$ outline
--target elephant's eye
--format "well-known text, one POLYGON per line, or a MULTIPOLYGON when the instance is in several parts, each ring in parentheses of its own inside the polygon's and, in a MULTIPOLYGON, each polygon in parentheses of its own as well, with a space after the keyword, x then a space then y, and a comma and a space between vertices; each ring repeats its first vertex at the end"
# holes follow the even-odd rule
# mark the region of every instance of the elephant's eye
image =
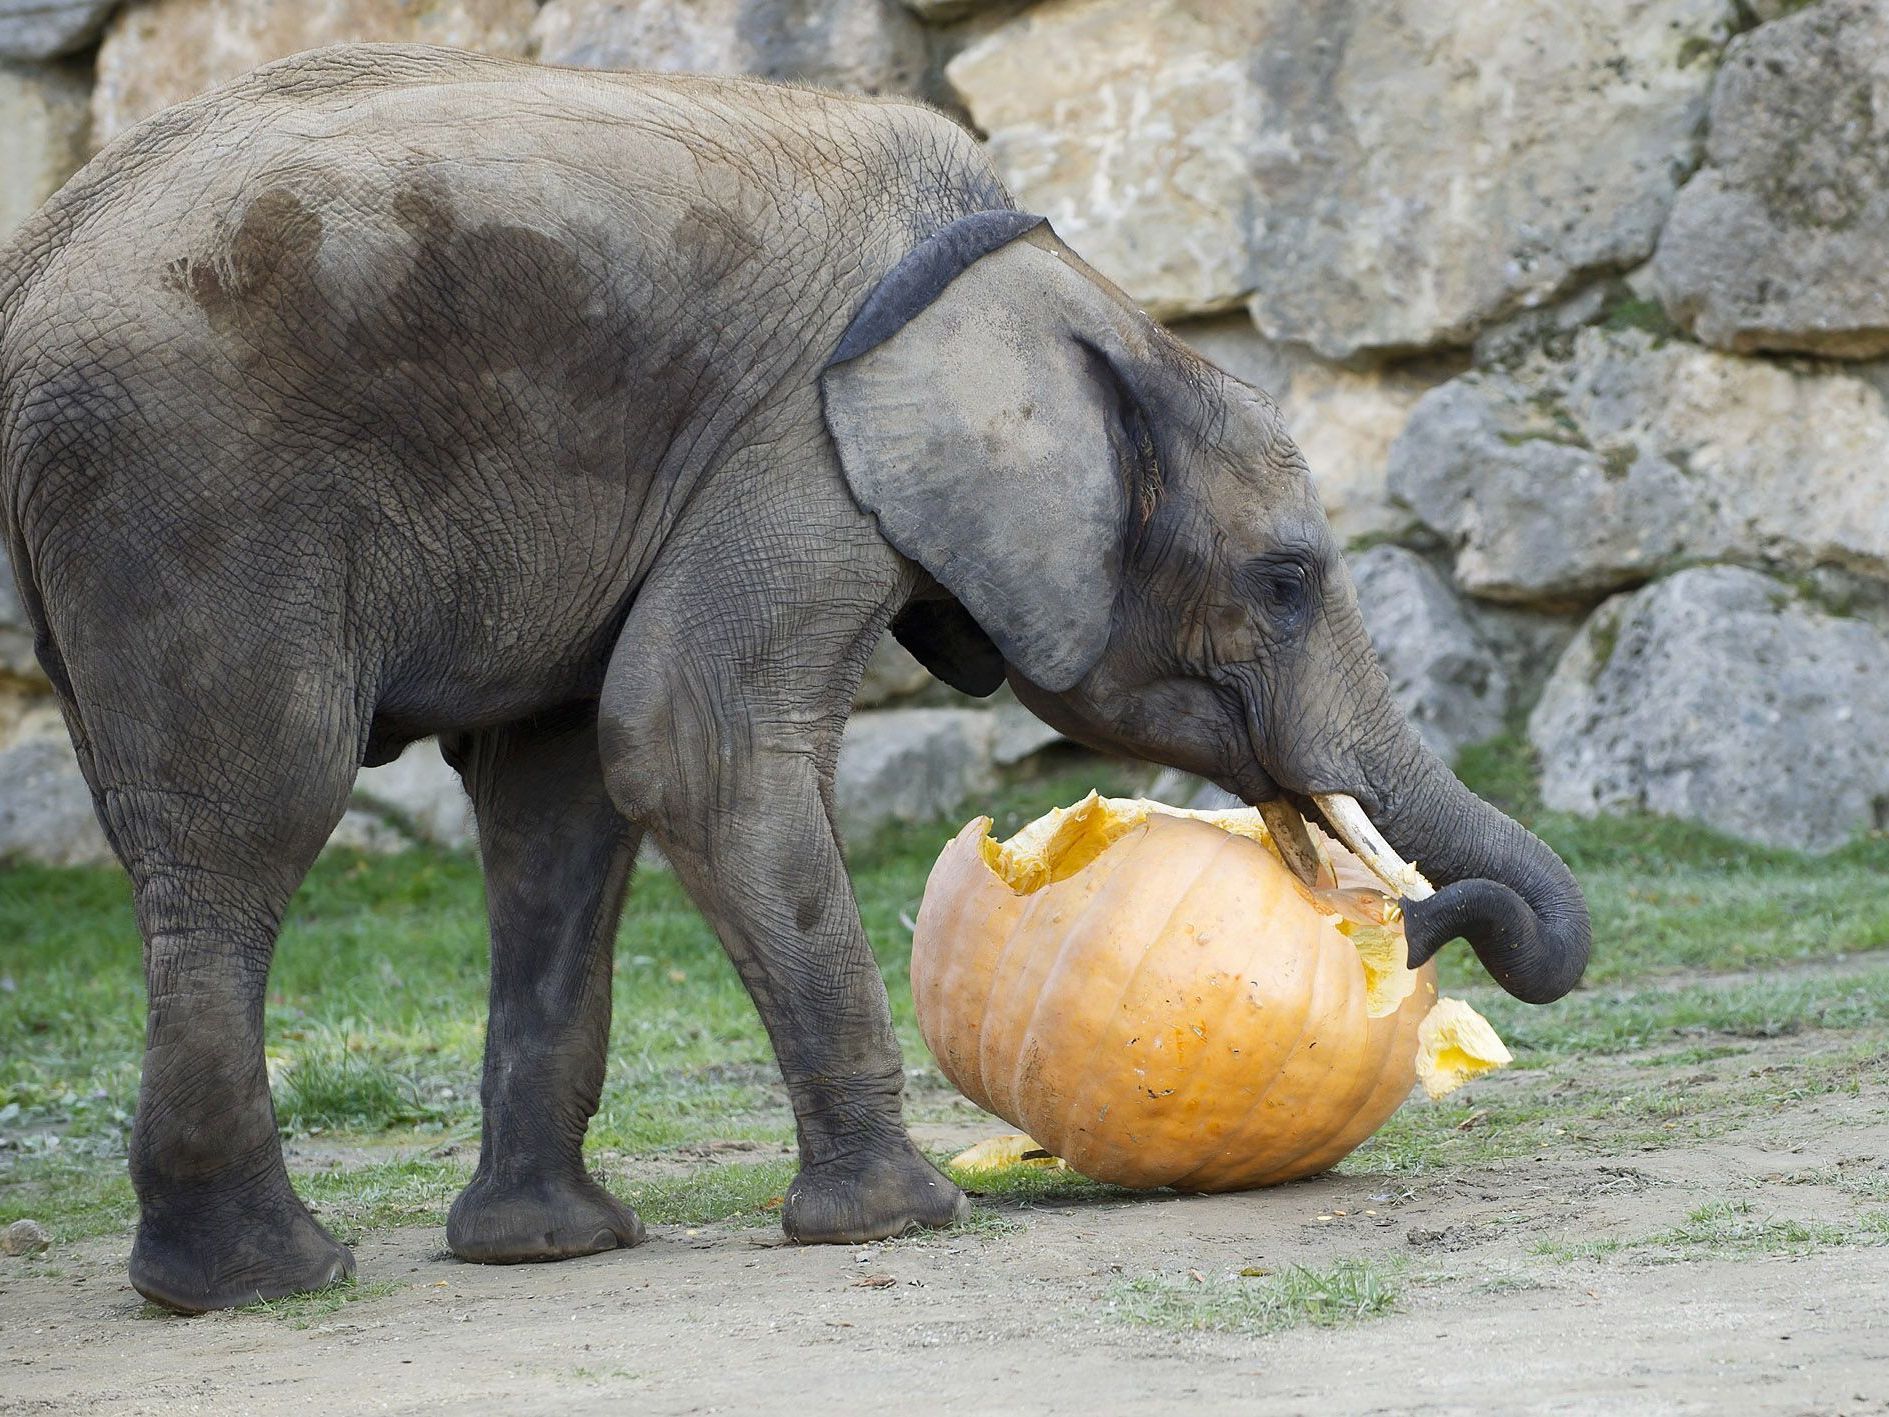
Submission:
POLYGON ((1243 567, 1240 574, 1241 586, 1247 598, 1264 616, 1274 631, 1283 634, 1295 632, 1310 615, 1313 605, 1313 578, 1311 568, 1298 557, 1286 555, 1258 557, 1243 567))

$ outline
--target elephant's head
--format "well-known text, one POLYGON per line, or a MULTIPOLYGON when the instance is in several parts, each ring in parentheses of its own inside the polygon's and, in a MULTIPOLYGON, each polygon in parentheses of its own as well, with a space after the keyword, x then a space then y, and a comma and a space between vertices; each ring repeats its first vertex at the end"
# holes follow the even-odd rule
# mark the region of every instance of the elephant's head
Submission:
POLYGON ((853 493, 895 548, 927 571, 931 582, 894 625, 901 639, 947 683, 988 694, 1007 676, 1030 708, 1078 741, 1195 771, 1263 809, 1290 860, 1307 856, 1302 815, 1313 815, 1393 882, 1411 856, 1437 890, 1403 890, 1413 965, 1461 935, 1511 994, 1540 1003, 1563 996, 1583 974, 1591 933, 1585 899, 1566 867, 1540 840, 1469 792, 1419 740, 1389 696, 1344 565, 1303 462, 1271 401, 1191 353, 1064 247, 1039 219, 993 211, 952 224, 915 251, 868 298, 824 375, 825 412, 853 493))

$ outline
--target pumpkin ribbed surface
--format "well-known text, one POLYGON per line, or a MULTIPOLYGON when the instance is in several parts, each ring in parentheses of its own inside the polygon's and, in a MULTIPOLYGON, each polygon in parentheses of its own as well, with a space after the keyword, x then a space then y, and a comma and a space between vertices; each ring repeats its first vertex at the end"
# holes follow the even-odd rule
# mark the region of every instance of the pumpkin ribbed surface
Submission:
POLYGON ((1088 1177, 1124 1185, 1218 1192, 1274 1184, 1328 1169, 1380 1126, 1409 1094, 1415 1077, 1419 1025, 1435 1000, 1434 969, 1402 970, 1398 927, 1375 926, 1378 937, 1396 933, 1397 975, 1408 996, 1378 992, 1349 930, 1384 919, 1386 898, 1369 892, 1304 887, 1284 866, 1251 813, 1215 824, 1139 803, 1113 803, 1092 797, 997 846, 980 817, 946 846, 931 874, 915 929, 911 976, 920 1029, 947 1077, 972 1101, 1005 1119, 1088 1177), (1386 1014, 1370 1018, 1366 995, 1386 1014))

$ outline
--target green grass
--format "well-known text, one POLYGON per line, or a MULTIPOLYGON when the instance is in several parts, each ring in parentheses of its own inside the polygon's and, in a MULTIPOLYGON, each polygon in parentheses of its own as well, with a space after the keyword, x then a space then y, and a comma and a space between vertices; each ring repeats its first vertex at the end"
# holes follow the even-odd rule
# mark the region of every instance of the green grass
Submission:
MULTIPOLYGON (((1743 843, 1695 825, 1644 817, 1584 819, 1543 809, 1536 787, 1536 764, 1526 740, 1514 733, 1463 752, 1457 771, 1471 787, 1540 834, 1562 855, 1584 885, 1595 921, 1595 945, 1585 983, 1595 987, 1710 970, 1727 971, 1820 961, 1889 947, 1889 836, 1878 834, 1821 858, 1743 843)), ((1474 959, 1458 945, 1445 952, 1447 982, 1478 981, 1474 959)))
POLYGON ((377 1131, 438 1121, 442 1112, 423 1098, 420 1083, 385 1064, 338 1047, 328 1051, 305 1049, 276 1091, 278 1122, 285 1135, 312 1134, 334 1130, 377 1131))
POLYGON ((1090 1180, 1071 1170, 1022 1165, 969 1171, 952 1167, 941 1158, 935 1158, 954 1181, 975 1198, 1018 1208, 1051 1207, 1133 1199, 1145 1193, 1090 1180))
POLYGON ((401 1226, 443 1225, 448 1206, 470 1177, 470 1165, 431 1156, 333 1167, 295 1177, 297 1189, 321 1220, 343 1243, 353 1243, 369 1232, 401 1226))
POLYGON ((1323 1269, 1294 1266, 1273 1275, 1257 1271, 1215 1278, 1192 1272, 1185 1276, 1147 1275, 1116 1281, 1105 1292, 1103 1301, 1107 1315, 1122 1322, 1174 1330, 1261 1335, 1304 1326, 1337 1327, 1380 1315, 1394 1308, 1396 1291, 1384 1272, 1365 1261, 1351 1260, 1323 1269))
POLYGON ((786 1190, 793 1179, 796 1168, 790 1161, 785 1160, 759 1163, 741 1163, 704 1167, 666 1179, 645 1181, 621 1189, 647 1223, 691 1226, 722 1222, 744 1225, 760 1225, 777 1221, 786 1190))
MULTIPOLYGON (((1882 1083, 1889 1004, 1889 841, 1874 839, 1821 859, 1745 846, 1694 827, 1640 819, 1589 822, 1542 811, 1526 746, 1513 736, 1465 755, 1465 779, 1545 835, 1581 876, 1594 910, 1597 940, 1587 987, 1553 1008, 1532 1009, 1496 992, 1461 945, 1444 952, 1443 983, 1487 1012, 1518 1053, 1516 1075, 1443 1106, 1411 1104, 1345 1166, 1350 1172, 1404 1177, 1566 1148, 1654 1146, 1716 1134, 1731 1119, 1824 1091, 1882 1083), (1739 1075, 1740 1051, 1792 1033, 1828 1035, 1819 1055, 1763 1077, 1739 1075), (1711 1089, 1672 1087, 1677 1069, 1718 1064, 1729 1080, 1711 1089), (1637 1065, 1596 1078, 1596 1059, 1637 1065), (1852 956, 1841 971, 1796 968, 1852 956)), ((281 1126, 291 1138, 341 1153, 346 1165, 298 1173, 297 1184, 344 1238, 403 1223, 437 1225, 476 1153, 487 961, 480 876, 471 856, 417 850, 392 858, 325 856, 292 905, 271 977, 265 1031, 281 1126)), ((144 1033, 139 948, 124 880, 116 871, 0 868, 0 1222, 30 1214, 65 1242, 125 1230, 134 1213, 123 1160, 144 1033)), ((669 874, 640 874, 617 941, 612 1046, 602 1107, 590 1133, 590 1164, 657 1223, 772 1223, 791 1172, 783 1163, 686 1167, 628 1164, 710 1139, 791 1142, 792 1120, 756 1013, 714 938, 669 874)), ((915 1116, 963 1117, 916 1035, 908 978, 909 929, 930 865, 955 823, 888 830, 850 853, 854 883, 913 1077, 907 1106, 915 1116)), ((1032 1208, 1128 1202, 1131 1194, 1066 1173, 1027 1167, 962 1179, 980 1195, 979 1226, 1009 1223, 1032 1208)), ((991 805, 1000 835, 1091 788, 1130 791, 1138 778, 1081 764, 1005 791, 991 805)))
POLYGON ((1865 1211, 1848 1224, 1806 1220, 1759 1213, 1756 1203, 1748 1200, 1718 1199, 1692 1210, 1678 1226, 1642 1237, 1569 1243, 1547 1241, 1535 1246, 1536 1253, 1560 1260, 1596 1259, 1634 1252, 1660 1262, 1805 1254, 1825 1247, 1889 1245, 1889 1212, 1865 1211))
POLYGON ((248 1305, 236 1311, 240 1314, 267 1317, 281 1321, 296 1329, 306 1329, 346 1306, 399 1293, 409 1286, 393 1281, 360 1282, 350 1278, 313 1291, 248 1305))

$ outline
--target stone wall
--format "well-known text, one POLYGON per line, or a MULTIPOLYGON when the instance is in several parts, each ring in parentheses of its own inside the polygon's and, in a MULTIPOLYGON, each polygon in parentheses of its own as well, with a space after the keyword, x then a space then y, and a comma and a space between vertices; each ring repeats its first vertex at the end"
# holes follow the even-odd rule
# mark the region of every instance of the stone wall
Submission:
MULTIPOLYGON (((1049 214, 1073 245, 1208 356, 1276 397, 1320 484, 1395 689, 1427 739, 1446 754, 1525 723, 1551 805, 1579 812, 1647 810, 1703 821, 1758 840, 1827 849, 1889 820, 1889 0, 962 0, 0 0, 0 235, 95 149, 155 109, 275 56, 342 38, 428 40, 582 66, 729 70, 937 102, 975 127, 1021 205, 1049 214)), ((968 708, 889 647, 875 664, 842 769, 841 800, 855 828, 950 809, 1046 742, 1016 707, 968 708)), ((0 845, 73 860, 103 844, 48 822, 72 800, 70 769, 13 606, 0 592, 0 845)), ((418 750, 364 781, 349 840, 463 839, 467 828, 450 772, 418 750)))

